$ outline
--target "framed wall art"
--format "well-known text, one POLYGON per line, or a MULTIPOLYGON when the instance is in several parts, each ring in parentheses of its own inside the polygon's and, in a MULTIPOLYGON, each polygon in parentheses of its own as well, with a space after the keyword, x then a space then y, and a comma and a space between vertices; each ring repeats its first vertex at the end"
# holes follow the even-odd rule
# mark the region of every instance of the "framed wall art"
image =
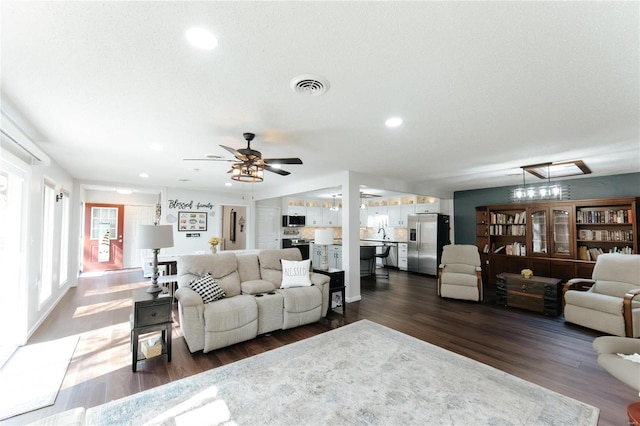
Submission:
POLYGON ((178 212, 178 231, 207 231, 207 212, 178 212))

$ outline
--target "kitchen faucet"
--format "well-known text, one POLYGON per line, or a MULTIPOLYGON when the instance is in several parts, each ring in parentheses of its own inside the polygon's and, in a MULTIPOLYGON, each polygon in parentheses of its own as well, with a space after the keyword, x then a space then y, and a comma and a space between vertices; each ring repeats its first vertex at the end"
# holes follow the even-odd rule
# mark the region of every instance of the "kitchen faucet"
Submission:
POLYGON ((377 233, 379 234, 381 230, 383 234, 383 240, 386 240, 387 238, 386 232, 384 228, 385 227, 380 226, 380 228, 379 228, 377 233))

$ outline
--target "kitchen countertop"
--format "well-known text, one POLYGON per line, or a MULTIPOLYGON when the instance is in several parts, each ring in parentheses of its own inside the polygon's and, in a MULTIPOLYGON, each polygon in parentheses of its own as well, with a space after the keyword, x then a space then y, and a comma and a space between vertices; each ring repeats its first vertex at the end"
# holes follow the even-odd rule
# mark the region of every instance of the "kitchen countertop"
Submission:
POLYGON ((361 241, 379 242, 396 244, 399 243, 407 243, 407 241, 390 240, 376 239, 361 239, 361 241))
MULTIPOLYGON (((360 245, 363 246, 369 245, 373 245, 377 246, 383 244, 389 244, 408 243, 405 241, 386 240, 378 239, 362 239, 358 241, 360 241, 360 245)), ((332 245, 341 245, 342 243, 343 242, 339 239, 335 239, 332 245)), ((312 241, 311 239, 310 243, 314 243, 313 239, 312 241)))

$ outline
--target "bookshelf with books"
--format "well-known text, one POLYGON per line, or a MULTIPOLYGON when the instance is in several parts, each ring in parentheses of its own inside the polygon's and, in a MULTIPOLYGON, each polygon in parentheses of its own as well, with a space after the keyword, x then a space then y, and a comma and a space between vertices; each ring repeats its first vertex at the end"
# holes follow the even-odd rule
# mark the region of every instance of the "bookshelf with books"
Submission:
POLYGON ((577 246, 578 250, 578 258, 582 260, 595 261, 599 254, 612 252, 627 254, 638 253, 638 236, 635 222, 636 217, 634 205, 625 199, 614 199, 612 200, 601 200, 576 207, 577 246))
POLYGON ((483 265, 482 270, 482 276, 483 282, 488 282, 488 278, 487 274, 488 270, 489 236, 489 214, 486 206, 476 207, 476 242, 480 255, 481 265, 483 265))
POLYGON ((527 249, 526 244, 526 238, 527 234, 526 223, 527 215, 525 210, 519 208, 515 210, 511 209, 495 210, 489 209, 488 214, 490 223, 489 228, 490 241, 489 242, 489 253, 500 253, 511 256, 526 256, 527 249))
POLYGON ((532 269, 535 275, 562 279, 566 281, 572 278, 590 278, 598 255, 611 252, 627 254, 638 254, 640 246, 637 224, 640 197, 629 197, 592 200, 552 201, 482 206, 476 208, 476 218, 488 217, 488 237, 479 234, 481 222, 476 221, 478 249, 487 253, 483 263, 483 273, 491 284, 495 284, 497 275, 504 272, 519 273, 523 269, 532 269))
POLYGON ((481 206, 476 208, 476 240, 478 249, 482 253, 488 253, 489 249, 489 229, 488 212, 486 206, 481 206))

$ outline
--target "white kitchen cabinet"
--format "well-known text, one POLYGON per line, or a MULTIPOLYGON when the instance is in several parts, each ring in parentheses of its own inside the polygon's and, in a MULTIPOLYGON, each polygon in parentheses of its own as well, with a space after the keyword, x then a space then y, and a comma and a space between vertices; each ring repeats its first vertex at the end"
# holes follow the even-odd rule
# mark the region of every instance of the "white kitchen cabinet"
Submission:
POLYGON ((399 205, 393 205, 388 207, 388 226, 393 227, 397 227, 402 226, 401 210, 401 206, 399 205))
POLYGON ((389 226, 388 221, 389 221, 388 216, 388 206, 382 206, 380 207, 369 207, 368 212, 367 226, 370 227, 378 228, 382 226, 389 226))
POLYGON ((415 208, 415 213, 419 214, 426 213, 440 213, 440 204, 439 199, 434 202, 430 203, 421 203, 416 205, 415 208))
POLYGON ((306 207, 302 206, 287 206, 287 212, 286 214, 290 216, 305 216, 306 214, 306 207))
POLYGON ((307 207, 306 210, 307 210, 306 221, 306 226, 322 226, 322 207, 307 207))
POLYGON ((364 208, 366 209, 360 209, 359 213, 360 219, 360 227, 365 227, 367 226, 368 218, 368 209, 364 208))
POLYGON ((342 270, 342 245, 333 245, 329 246, 328 245, 329 251, 328 259, 329 267, 338 269, 342 270))
POLYGON ((322 261, 324 246, 313 244, 311 246, 311 256, 310 256, 312 263, 312 267, 316 268, 320 268, 322 264, 322 261))
POLYGON ((408 251, 408 244, 406 243, 398 243, 398 267, 400 270, 407 271, 408 269, 407 259, 408 251))
POLYGON ((408 216, 414 214, 415 214, 415 204, 408 204, 406 205, 394 205, 388 207, 388 226, 393 227, 407 227, 408 223, 408 216))
POLYGON ((341 216, 340 211, 332 211, 328 208, 323 208, 322 211, 322 223, 321 221, 322 226, 328 226, 332 227, 341 226, 341 222, 340 218, 341 216))

